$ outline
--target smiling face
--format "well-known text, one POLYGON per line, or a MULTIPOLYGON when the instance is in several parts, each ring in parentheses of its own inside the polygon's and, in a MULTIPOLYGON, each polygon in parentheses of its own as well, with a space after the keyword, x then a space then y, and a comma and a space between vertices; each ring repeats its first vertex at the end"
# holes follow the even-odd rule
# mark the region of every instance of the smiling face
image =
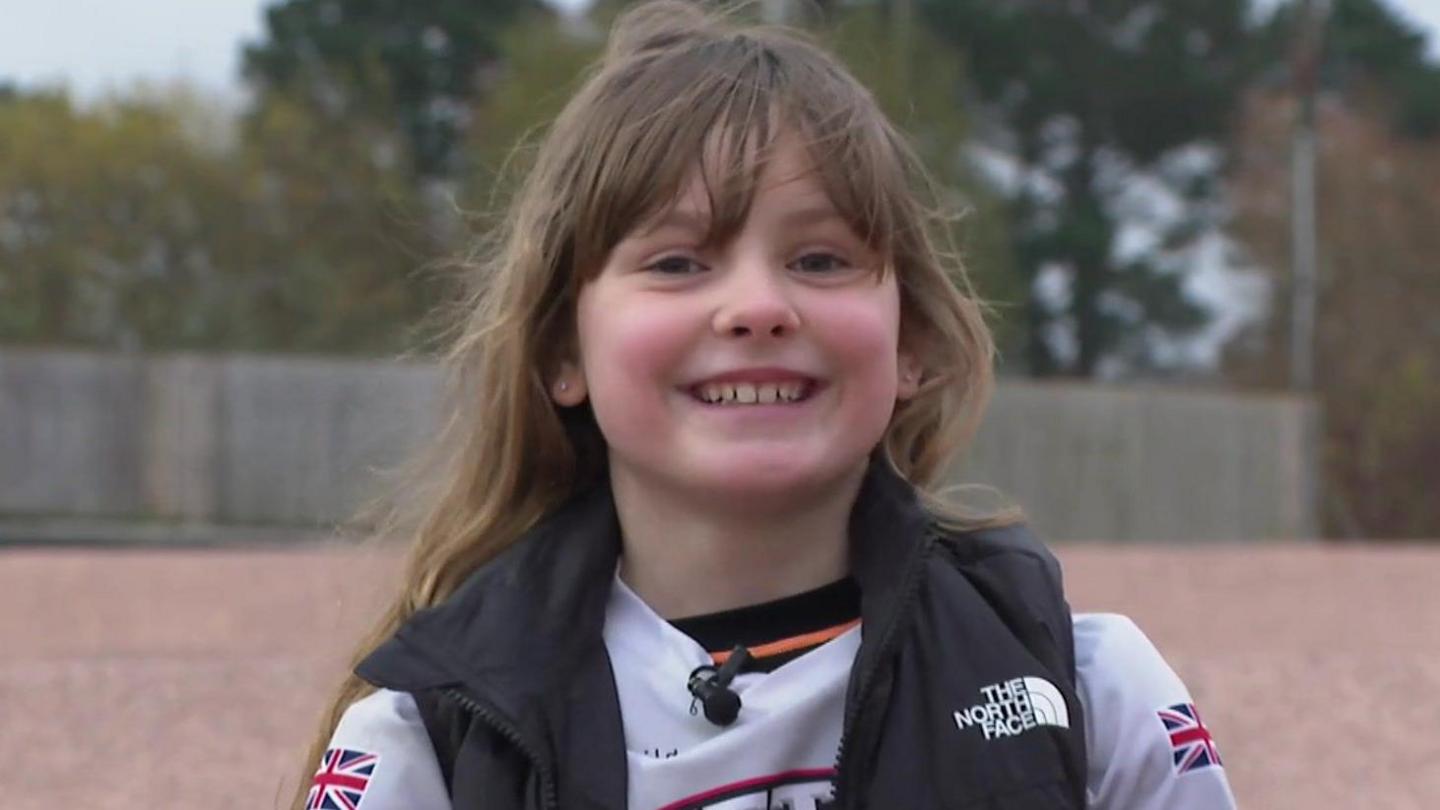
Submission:
POLYGON ((595 278, 581 288, 577 306, 578 362, 564 366, 552 389, 559 404, 578 404, 588 396, 607 444, 612 475, 706 500, 761 505, 759 501, 818 493, 856 477, 885 431, 898 399, 913 395, 918 369, 899 350, 900 302, 894 275, 878 272, 880 261, 835 211, 801 146, 792 139, 782 139, 761 175, 754 200, 739 231, 721 245, 706 246, 707 196, 698 176, 674 206, 618 243, 595 278))

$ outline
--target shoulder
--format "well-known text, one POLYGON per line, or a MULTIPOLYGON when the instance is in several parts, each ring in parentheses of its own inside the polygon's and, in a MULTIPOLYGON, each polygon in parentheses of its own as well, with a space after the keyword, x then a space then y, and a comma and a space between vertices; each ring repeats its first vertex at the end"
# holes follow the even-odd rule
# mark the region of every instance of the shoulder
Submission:
POLYGON ((960 531, 950 530, 933 523, 936 545, 946 562, 972 577, 993 578, 1002 590, 1011 587, 1038 587, 1052 596, 1058 603, 1063 593, 1062 575, 1058 560, 1044 543, 1022 521, 1007 525, 960 531))
POLYGON ((1061 648, 1068 648, 1070 640, 1064 629, 1071 624, 1069 608, 1065 601, 1062 572, 1058 561, 1045 544, 1023 522, 1008 525, 963 531, 947 531, 938 527, 935 535, 939 569, 957 570, 973 586, 979 589, 993 606, 1010 616, 1029 615, 1039 618, 1046 625, 1054 642, 1061 648))
POLYGON ((401 742, 409 743, 414 738, 424 738, 429 745, 416 701, 410 693, 386 689, 379 689, 350 705, 343 714, 336 730, 334 739, 371 746, 390 745, 401 742))
POLYGON ((409 693, 381 689, 354 703, 345 711, 329 743, 310 790, 312 795, 320 791, 333 792, 333 805, 320 800, 314 806, 353 806, 363 797, 365 810, 451 810, 450 800, 429 738, 415 701, 409 693))
POLYGON ((1216 744, 1184 684, 1146 635, 1127 617, 1115 614, 1081 613, 1073 618, 1078 694, 1085 709, 1090 807, 1099 808, 1193 810, 1231 808, 1234 804, 1216 744))
POLYGON ((932 526, 939 542, 959 559, 979 561, 998 555, 1012 555, 1031 559, 1049 566, 1056 564, 1055 558, 1048 548, 1024 522, 1016 522, 1002 525, 963 530, 949 529, 937 521, 932 521, 932 526))
POLYGON ((1073 622, 1075 642, 1077 675, 1084 675, 1089 696, 1125 696, 1134 701, 1145 702, 1153 698, 1162 700, 1184 694, 1184 685, 1151 641, 1131 619, 1123 615, 1106 613, 1076 613, 1073 622))

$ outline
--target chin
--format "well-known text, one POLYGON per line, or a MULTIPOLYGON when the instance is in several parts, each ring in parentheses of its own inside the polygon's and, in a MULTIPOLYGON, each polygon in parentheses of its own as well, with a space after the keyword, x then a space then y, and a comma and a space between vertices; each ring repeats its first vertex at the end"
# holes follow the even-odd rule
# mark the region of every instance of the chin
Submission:
POLYGON ((808 463, 796 458, 764 459, 732 459, 720 473, 713 468, 698 472, 697 488, 709 497, 743 505, 759 506, 766 503, 792 506, 824 495, 827 490, 843 487, 850 477, 865 462, 863 458, 853 463, 828 460, 824 463, 808 463))

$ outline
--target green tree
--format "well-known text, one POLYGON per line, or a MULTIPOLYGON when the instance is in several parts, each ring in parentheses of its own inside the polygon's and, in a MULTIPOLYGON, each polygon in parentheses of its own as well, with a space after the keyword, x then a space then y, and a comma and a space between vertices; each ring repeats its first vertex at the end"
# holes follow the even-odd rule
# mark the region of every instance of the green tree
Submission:
POLYGON ((1153 363, 1150 335, 1183 335, 1205 323, 1205 313, 1184 294, 1184 266, 1174 257, 1188 242, 1217 226, 1218 152, 1251 64, 1246 0, 1213 0, 1203 3, 1169 3, 1156 0, 1093 0, 1059 3, 1042 0, 919 0, 919 10, 937 36, 967 54, 970 80, 988 122, 996 129, 1011 180, 1005 190, 1012 206, 1012 234, 1019 272, 1028 292, 1027 363, 1030 373, 1094 375, 1107 358, 1125 358, 1132 367, 1153 363), (1151 222, 1147 249, 1127 250, 1121 240, 1125 198, 1145 178, 1182 203, 1183 215, 1168 222, 1151 222), (1063 294, 1045 293, 1046 281, 1062 280, 1063 294))
POLYGON ((301 105, 275 100, 250 119, 243 145, 235 157, 245 179, 248 207, 239 228, 252 242, 242 258, 246 287, 234 300, 241 305, 230 313, 232 343, 254 348, 342 352, 390 352, 414 346, 416 324, 443 293, 443 286, 425 268, 451 246, 437 239, 426 217, 425 208, 399 154, 403 148, 388 128, 363 120, 336 122, 301 105))
POLYGON ((216 155, 198 147, 187 133, 181 110, 192 103, 182 97, 123 100, 96 111, 77 110, 63 93, 11 94, 0 100, 0 324, 0 339, 127 346, 204 344, 214 336, 202 311, 226 287, 225 269, 217 264, 213 224, 227 220, 240 205, 230 167, 216 155))
MULTIPOLYGON (((1408 136, 1423 138, 1440 134, 1440 66, 1427 56, 1426 36, 1379 0, 1328 0, 1330 7, 1322 44, 1323 53, 1319 76, 1325 90, 1345 96, 1352 106, 1359 105, 1374 109, 1377 115, 1388 118, 1395 130, 1408 136)), ((1279 7, 1260 32, 1267 44, 1266 51, 1282 59, 1290 54, 1290 44, 1296 34, 1300 4, 1294 0, 1279 7)))
POLYGON ((244 74, 260 93, 260 107, 276 96, 291 99, 333 122, 371 121, 379 124, 393 118, 406 146, 405 159, 418 178, 449 178, 457 172, 458 148, 470 124, 468 113, 487 90, 499 51, 498 34, 519 12, 543 8, 536 0, 432 0, 423 3, 400 0, 286 0, 266 10, 266 39, 245 49, 244 74))
POLYGON ((391 167, 383 142, 358 126, 334 126, 293 105, 269 104, 242 144, 215 135, 214 112, 184 92, 150 97, 135 93, 99 108, 76 108, 63 93, 0 96, 0 340, 126 348, 212 348, 293 351, 393 351, 411 345, 413 325, 441 290, 417 270, 435 253, 413 213, 418 207, 406 175, 391 167))
POLYGON ((603 8, 590 10, 597 21, 586 25, 572 26, 549 14, 522 14, 497 37, 499 51, 491 89, 475 107, 471 117, 477 124, 470 129, 466 144, 468 172, 463 175, 462 199, 468 207, 492 213, 491 208, 502 204, 517 179, 529 166, 540 136, 578 88, 585 69, 600 57, 604 43, 604 27, 618 10, 603 8))

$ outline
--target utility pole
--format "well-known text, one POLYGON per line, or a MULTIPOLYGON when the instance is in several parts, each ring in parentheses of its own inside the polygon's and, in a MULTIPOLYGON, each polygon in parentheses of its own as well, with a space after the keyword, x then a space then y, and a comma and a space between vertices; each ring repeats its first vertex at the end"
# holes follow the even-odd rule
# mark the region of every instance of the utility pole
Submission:
POLYGON ((1314 338, 1318 274, 1316 178, 1317 146, 1316 105, 1324 30, 1329 12, 1329 0, 1302 0, 1293 63, 1297 110, 1292 142, 1291 192, 1292 196, 1292 234, 1290 377, 1292 389, 1310 391, 1314 384, 1314 338))

